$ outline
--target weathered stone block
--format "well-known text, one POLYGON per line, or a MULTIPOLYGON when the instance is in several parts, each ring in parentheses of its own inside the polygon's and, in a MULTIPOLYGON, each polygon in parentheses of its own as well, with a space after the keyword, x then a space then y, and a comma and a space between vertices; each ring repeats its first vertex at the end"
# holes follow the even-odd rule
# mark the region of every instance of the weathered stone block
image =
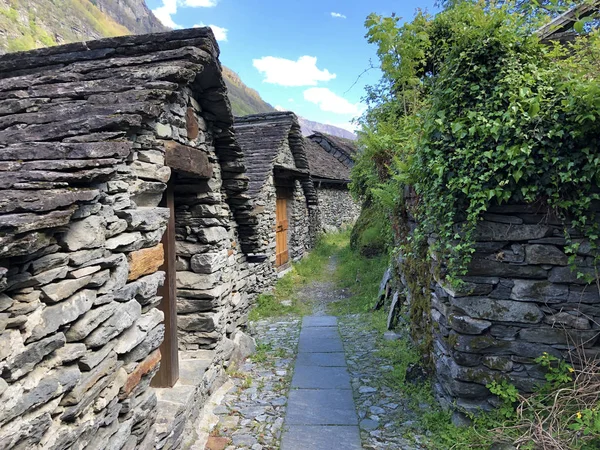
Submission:
POLYGON ((143 376, 155 369, 161 360, 161 355, 160 350, 157 349, 138 365, 134 371, 130 373, 124 386, 121 391, 120 398, 123 399, 129 396, 133 390, 140 382, 143 376))
POLYGON ((168 208, 156 207, 141 207, 136 209, 117 211, 116 214, 127 222, 129 231, 153 231, 166 226, 170 215, 170 211, 168 208))
POLYGON ((46 301, 56 303, 70 296, 88 284, 91 279, 91 276, 84 276, 83 278, 66 280, 45 286, 42 289, 43 296, 41 297, 46 301))
POLYGON ((165 141, 165 160, 167 165, 173 169, 179 171, 193 174, 201 178, 211 178, 213 175, 213 169, 206 153, 200 149, 183 145, 173 141, 165 141))
POLYGON ((10 381, 14 381, 33 370, 36 365, 47 355, 60 348, 65 344, 65 337, 63 333, 56 333, 56 334, 26 346, 23 351, 8 359, 4 367, 3 376, 10 381))
POLYGON ((555 246, 534 244, 525 246, 526 256, 526 262, 529 264, 546 264, 563 266, 568 264, 568 258, 566 254, 555 246))
POLYGON ((484 320, 474 319, 468 316, 451 314, 448 318, 448 323, 452 329, 460 333, 471 334, 480 334, 482 333, 491 327, 492 323, 488 321, 484 320))
POLYGON ((129 270, 128 281, 136 280, 142 276, 156 272, 164 263, 164 249, 162 243, 154 247, 142 249, 131 253, 128 256, 129 270))
POLYGON ((483 297, 468 297, 454 298, 450 297, 451 304, 463 311, 473 318, 480 319, 507 322, 534 323, 538 323, 543 319, 544 315, 542 311, 534 304, 522 302, 506 300, 496 300, 483 297))
POLYGON ((567 286, 552 283, 547 281, 525 280, 515 279, 510 298, 514 300, 535 302, 544 303, 559 303, 565 301, 568 296, 569 290, 567 286))
POLYGON ((538 327, 536 328, 524 329, 519 332, 519 337, 525 341, 530 342, 553 345, 557 344, 577 346, 582 345, 585 347, 592 347, 598 339, 600 335, 598 330, 574 330, 556 327, 538 327))
POLYGON ((215 330, 220 319, 220 315, 213 313, 204 313, 202 314, 197 314, 183 315, 178 317, 178 321, 177 323, 178 329, 186 331, 211 332, 215 330))
POLYGON ((575 271, 570 267, 555 267, 550 270, 548 279, 552 282, 557 283, 586 285, 588 282, 585 278, 590 278, 594 279, 596 275, 594 268, 584 267, 578 267, 575 271))
POLYGON ((592 327, 588 318, 567 312, 561 311, 551 316, 547 316, 544 320, 544 322, 552 326, 564 326, 569 327, 580 330, 588 330, 592 327))
POLYGON ((104 345, 123 331, 132 325, 141 315, 141 306, 137 300, 132 300, 118 306, 117 311, 108 320, 86 337, 85 344, 90 348, 96 348, 104 345))
POLYGON ((469 275, 474 276, 488 276, 506 278, 520 278, 543 279, 547 278, 548 272, 539 266, 523 265, 518 265, 483 259, 474 258, 471 262, 468 268, 469 275))
POLYGON ((484 221, 478 224, 475 234, 475 241, 526 241, 534 239, 539 239, 548 236, 551 232, 551 228, 544 225, 525 225, 507 224, 495 222, 484 221))
POLYGON ((139 161, 134 161, 131 165, 132 169, 137 176, 143 180, 159 181, 165 183, 170 179, 171 173, 171 168, 164 166, 159 166, 145 162, 139 161))
POLYGON ((61 243, 64 246, 70 251, 76 251, 82 249, 87 249, 100 247, 104 245, 105 241, 105 237, 104 230, 106 223, 102 217, 98 216, 91 216, 85 219, 71 223, 68 231, 62 236, 61 243))
POLYGON ((93 309, 89 311, 70 327, 66 334, 67 340, 69 342, 78 341, 83 339, 86 337, 101 324, 113 315, 117 309, 117 304, 113 303, 109 303, 93 309))
POLYGON ((177 272, 176 276, 177 282, 177 288, 197 290, 209 290, 216 286, 220 279, 220 274, 199 274, 191 272, 177 272))
POLYGON ((216 253, 197 254, 192 257, 190 263, 191 268, 195 273, 204 274, 210 274, 222 269, 226 265, 227 259, 227 251, 223 249, 223 251, 216 253))
POLYGON ((91 290, 84 290, 55 305, 49 306, 42 310, 39 319, 32 317, 30 319, 32 323, 28 322, 28 328, 31 327, 31 334, 26 342, 33 342, 58 330, 60 326, 74 321, 92 307, 96 298, 96 292, 91 290))

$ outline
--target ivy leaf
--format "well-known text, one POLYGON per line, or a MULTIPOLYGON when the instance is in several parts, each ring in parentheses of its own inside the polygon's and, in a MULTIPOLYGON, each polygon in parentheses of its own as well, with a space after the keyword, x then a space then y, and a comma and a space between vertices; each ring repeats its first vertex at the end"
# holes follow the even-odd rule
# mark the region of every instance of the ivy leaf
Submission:
POLYGON ((528 112, 530 117, 534 117, 538 114, 540 110, 540 106, 538 101, 534 101, 530 106, 529 110, 528 112))

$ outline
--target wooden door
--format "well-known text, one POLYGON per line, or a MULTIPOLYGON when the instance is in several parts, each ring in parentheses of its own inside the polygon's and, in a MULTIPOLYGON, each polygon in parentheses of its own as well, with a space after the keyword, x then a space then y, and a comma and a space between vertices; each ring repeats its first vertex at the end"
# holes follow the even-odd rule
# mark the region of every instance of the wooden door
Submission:
POLYGON ((276 202, 276 266, 279 267, 285 264, 289 261, 288 238, 288 233, 289 223, 287 217, 287 197, 278 194, 276 202))
POLYGON ((161 206, 170 208, 170 214, 168 224, 162 240, 165 255, 163 265, 159 270, 164 271, 166 275, 164 285, 158 290, 157 295, 162 296, 160 307, 164 314, 165 334, 163 342, 160 347, 161 355, 161 362, 159 370, 152 381, 152 386, 162 388, 174 386, 179 377, 178 354, 176 297, 176 274, 175 269, 176 261, 175 238, 175 226, 174 193, 173 183, 169 181, 161 206))

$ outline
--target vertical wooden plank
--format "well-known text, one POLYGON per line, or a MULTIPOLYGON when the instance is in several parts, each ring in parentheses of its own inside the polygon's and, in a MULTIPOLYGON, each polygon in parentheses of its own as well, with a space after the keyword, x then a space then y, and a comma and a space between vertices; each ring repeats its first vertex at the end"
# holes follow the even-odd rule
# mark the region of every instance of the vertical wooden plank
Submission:
POLYGON ((163 200, 164 206, 169 207, 170 213, 168 224, 162 240, 165 253, 164 265, 159 269, 166 272, 165 283, 157 293, 163 297, 159 308, 164 312, 165 337, 160 349, 162 357, 160 368, 152 382, 153 387, 173 387, 179 378, 178 351, 177 327, 176 292, 176 281, 175 218, 174 191, 173 181, 169 181, 163 200))

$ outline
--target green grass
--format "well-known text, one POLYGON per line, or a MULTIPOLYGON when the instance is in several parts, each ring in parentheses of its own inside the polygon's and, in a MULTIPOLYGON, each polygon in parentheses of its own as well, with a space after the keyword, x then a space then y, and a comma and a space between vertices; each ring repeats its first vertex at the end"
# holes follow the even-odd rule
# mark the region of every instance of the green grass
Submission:
MULTIPOLYGON (((389 259, 387 254, 369 258, 362 256, 358 250, 352 249, 350 245, 349 234, 345 234, 343 243, 340 243, 340 249, 338 253, 338 266, 335 276, 338 287, 350 290, 351 297, 345 301, 333 303, 330 307, 330 313, 337 315, 363 313, 371 311, 375 303, 379 288, 379 284, 386 269, 389 259)), ((369 316, 370 322, 379 328, 385 325, 385 314, 382 310, 369 316)))
POLYGON ((343 233, 330 233, 321 235, 312 251, 300 261, 293 264, 292 269, 275 284, 272 293, 258 295, 255 307, 250 311, 249 320, 254 321, 265 318, 290 315, 297 316, 303 316, 312 313, 312 306, 303 302, 296 295, 299 289, 311 282, 323 280, 327 275, 326 267, 331 256, 338 253, 347 246, 349 238, 349 232, 343 233))

